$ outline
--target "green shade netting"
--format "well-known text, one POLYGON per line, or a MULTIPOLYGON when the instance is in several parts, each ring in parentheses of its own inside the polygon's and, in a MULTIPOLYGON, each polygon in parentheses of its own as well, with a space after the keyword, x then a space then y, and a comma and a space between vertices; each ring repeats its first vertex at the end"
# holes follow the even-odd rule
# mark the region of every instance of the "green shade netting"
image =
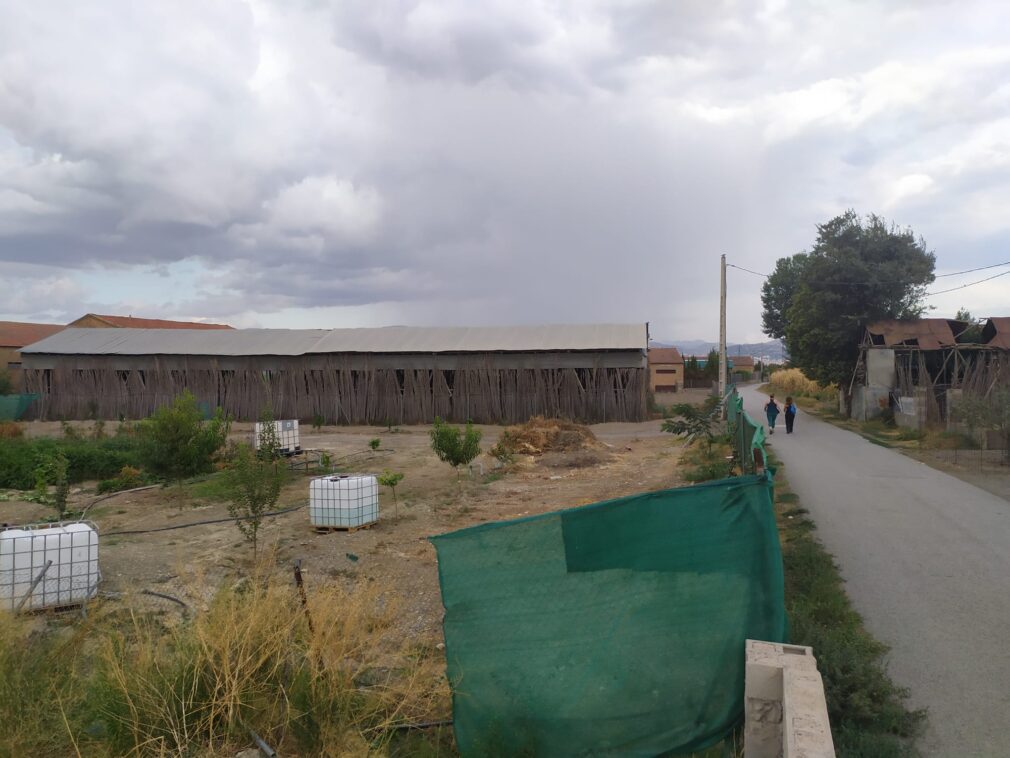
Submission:
POLYGON ((752 419, 743 409, 743 399, 734 388, 725 400, 726 406, 726 416, 736 448, 737 457, 746 471, 754 471, 754 450, 760 451, 762 461, 767 461, 764 445, 765 441, 765 430, 763 426, 752 419))
POLYGON ((773 510, 772 480, 763 474, 618 499, 509 522, 487 524, 435 537, 445 614, 444 625, 448 676, 453 688, 455 735, 463 756, 508 755, 553 756, 658 756, 694 750, 716 743, 740 722, 743 712, 745 639, 784 641, 786 630, 781 556, 773 510))
POLYGON ((19 420, 33 401, 39 397, 35 394, 17 394, 13 395, 0 395, 0 421, 19 420))

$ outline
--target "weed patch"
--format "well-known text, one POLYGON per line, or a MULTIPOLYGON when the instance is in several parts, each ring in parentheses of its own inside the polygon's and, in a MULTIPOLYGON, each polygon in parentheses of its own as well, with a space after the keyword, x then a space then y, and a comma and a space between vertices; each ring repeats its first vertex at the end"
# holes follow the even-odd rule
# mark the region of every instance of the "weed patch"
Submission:
POLYGON ((730 476, 733 472, 732 451, 729 445, 723 442, 718 442, 709 447, 707 443, 699 441, 689 446, 685 451, 681 459, 684 481, 696 483, 724 478, 730 476))
POLYGON ((0 615, 0 755, 229 755, 248 745, 250 727, 283 755, 363 755, 383 752, 389 746, 395 726, 444 718, 450 697, 437 656, 420 658, 394 637, 395 603, 369 586, 348 593, 333 584, 310 589, 307 609, 302 609, 294 588, 260 574, 234 588, 220 590, 208 606, 191 620, 168 626, 157 617, 126 608, 95 607, 88 621, 75 628, 71 636, 37 629, 33 619, 0 615))

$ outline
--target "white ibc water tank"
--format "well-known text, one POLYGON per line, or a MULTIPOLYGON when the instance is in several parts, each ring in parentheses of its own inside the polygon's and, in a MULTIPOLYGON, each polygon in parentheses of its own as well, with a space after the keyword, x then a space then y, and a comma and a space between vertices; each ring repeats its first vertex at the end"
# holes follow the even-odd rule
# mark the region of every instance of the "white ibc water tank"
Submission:
POLYGON ((101 576, 98 561, 98 534, 95 526, 85 523, 74 523, 65 525, 33 525, 0 531, 0 609, 16 610, 24 597, 31 591, 31 595, 21 607, 25 610, 78 604, 92 598, 96 593, 101 576), (33 591, 32 584, 50 561, 52 562, 33 591))
POLYGON ((333 476, 317 477, 311 480, 309 512, 312 525, 319 527, 352 528, 372 523, 378 520, 378 485, 375 475, 337 475, 333 476))
POLYGON ((278 420, 271 422, 255 422, 254 445, 255 449, 259 449, 261 431, 265 423, 272 423, 275 429, 281 453, 291 455, 301 450, 300 442, 299 421, 295 420, 278 420))

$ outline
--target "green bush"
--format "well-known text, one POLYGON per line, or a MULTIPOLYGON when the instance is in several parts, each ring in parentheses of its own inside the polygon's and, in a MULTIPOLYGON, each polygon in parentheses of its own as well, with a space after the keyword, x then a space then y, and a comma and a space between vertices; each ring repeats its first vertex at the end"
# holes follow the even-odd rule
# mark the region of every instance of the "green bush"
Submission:
POLYGON ((212 419, 205 422, 203 413, 192 393, 186 391, 169 405, 160 407, 150 418, 141 423, 139 428, 142 445, 144 467, 153 473, 169 479, 176 480, 212 471, 214 456, 225 444, 230 424, 219 407, 212 419))
POLYGON ((481 432, 473 427, 471 423, 467 423, 465 430, 445 424, 440 418, 436 417, 435 421, 430 433, 432 449, 441 461, 449 463, 458 473, 458 466, 468 464, 481 453, 480 446, 481 432))
POLYGON ((141 459, 141 446, 136 439, 124 436, 99 440, 42 438, 38 439, 0 439, 0 487, 12 489, 29 490, 35 486, 35 472, 40 464, 60 454, 66 457, 68 464, 68 476, 71 483, 94 479, 105 479, 113 477, 125 466, 139 467, 141 459))
POLYGON ((98 494, 102 494, 126 490, 144 486, 152 483, 151 477, 146 474, 139 469, 132 466, 124 466, 116 477, 102 480, 98 484, 96 490, 98 494))

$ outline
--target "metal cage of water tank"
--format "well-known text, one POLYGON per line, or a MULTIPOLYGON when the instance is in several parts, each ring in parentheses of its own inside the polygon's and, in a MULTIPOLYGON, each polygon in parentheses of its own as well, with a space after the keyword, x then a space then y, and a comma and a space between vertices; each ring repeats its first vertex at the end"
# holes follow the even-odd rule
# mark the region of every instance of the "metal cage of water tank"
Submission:
POLYGON ((12 611, 78 605, 94 597, 101 579, 98 557, 98 531, 94 525, 85 521, 65 524, 34 524, 0 530, 0 608, 12 611))
POLYGON ((276 420, 272 422, 256 422, 254 430, 254 448, 258 450, 260 445, 260 436, 264 423, 273 423, 279 446, 279 453, 286 455, 292 455, 301 451, 299 422, 296 418, 291 420, 276 420))
POLYGON ((355 528, 377 521, 379 516, 378 485, 375 475, 331 475, 313 478, 310 483, 310 496, 309 511, 311 524, 316 527, 345 528, 355 528))

